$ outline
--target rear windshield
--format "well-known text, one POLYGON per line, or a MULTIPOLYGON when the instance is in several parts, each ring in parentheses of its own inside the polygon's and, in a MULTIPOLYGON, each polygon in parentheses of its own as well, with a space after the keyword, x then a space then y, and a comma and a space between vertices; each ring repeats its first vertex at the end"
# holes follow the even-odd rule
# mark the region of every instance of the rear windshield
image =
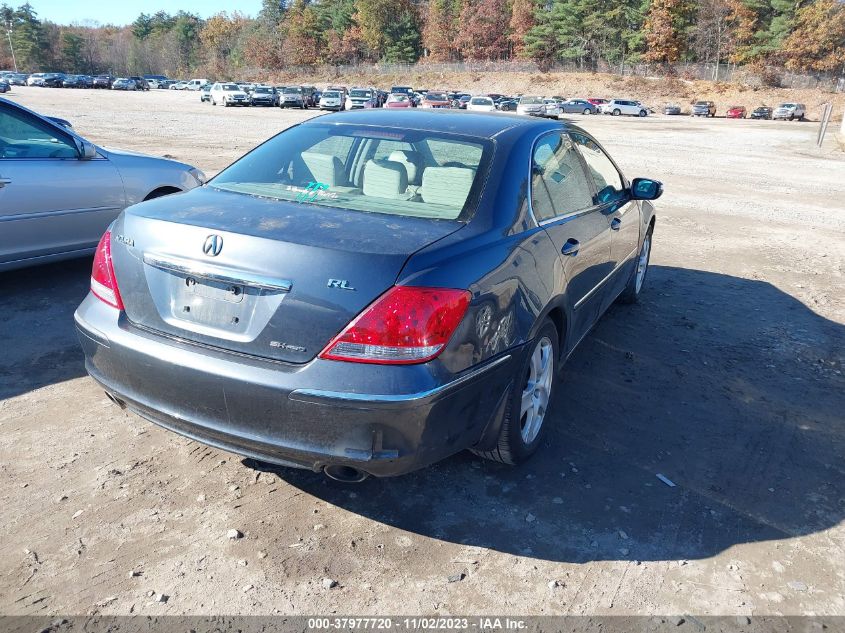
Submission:
POLYGON ((432 92, 427 93, 425 98, 428 100, 437 101, 444 101, 448 100, 445 94, 446 93, 432 92))
POLYGON ((350 91, 350 97, 363 98, 368 98, 371 96, 371 92, 368 90, 356 90, 354 89, 350 91))
POLYGON ((526 96, 528 97, 521 97, 519 103, 521 104, 534 105, 538 105, 543 103, 542 99, 538 97, 526 96))
POLYGON ((470 103, 473 105, 493 105, 493 101, 489 98, 477 97, 471 99, 470 103))
POLYGON ((383 130, 364 127, 312 123, 291 128, 271 139, 219 174, 210 184, 222 190, 280 200, 367 212, 446 220, 467 219, 471 214, 482 185, 483 177, 492 155, 492 141, 435 132, 393 129, 383 130))

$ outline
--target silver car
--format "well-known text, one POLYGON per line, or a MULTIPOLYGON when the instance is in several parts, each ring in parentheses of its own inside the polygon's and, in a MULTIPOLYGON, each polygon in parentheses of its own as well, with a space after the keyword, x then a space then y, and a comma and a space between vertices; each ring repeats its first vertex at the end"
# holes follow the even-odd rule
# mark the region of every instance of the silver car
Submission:
POLYGON ((141 201, 194 188, 206 180, 203 173, 190 165, 135 153, 97 147, 70 129, 4 98, 0 98, 0 271, 92 254, 102 234, 124 208, 141 201))

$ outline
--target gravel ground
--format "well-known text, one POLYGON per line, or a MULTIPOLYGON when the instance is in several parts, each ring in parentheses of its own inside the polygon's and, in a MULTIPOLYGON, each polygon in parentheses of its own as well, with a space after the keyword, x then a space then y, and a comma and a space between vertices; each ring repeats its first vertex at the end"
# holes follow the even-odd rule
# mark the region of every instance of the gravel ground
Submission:
MULTIPOLYGON (((4 312, 0 328, 0 493, 4 516, 0 530, 0 614, 385 614, 845 614, 845 424, 843 420, 845 313, 845 155, 832 137, 821 150, 814 146, 817 124, 654 117, 645 118, 575 117, 602 140, 629 176, 651 175, 664 181, 647 290, 640 305, 612 308, 569 361, 550 413, 546 445, 526 466, 512 469, 462 454, 403 478, 342 486, 310 472, 267 467, 182 438, 117 409, 85 375, 71 314, 87 290, 90 261, 79 261, 0 275, 4 312)), ((8 96, 39 111, 64 117, 93 142, 175 157, 214 173, 258 142, 314 112, 213 108, 193 93, 155 92, 141 94, 19 88, 8 96)))

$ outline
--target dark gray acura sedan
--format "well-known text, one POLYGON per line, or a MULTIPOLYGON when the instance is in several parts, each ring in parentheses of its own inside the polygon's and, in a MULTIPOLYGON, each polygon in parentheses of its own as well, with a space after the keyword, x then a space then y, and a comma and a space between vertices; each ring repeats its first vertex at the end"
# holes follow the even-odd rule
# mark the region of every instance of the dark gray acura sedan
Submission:
POLYGON ((126 208, 102 238, 94 262, 90 293, 74 314, 90 374, 116 403, 162 426, 199 441, 268 462, 312 469, 344 481, 406 473, 465 449, 505 463, 520 463, 540 444, 557 370, 614 300, 636 301, 646 276, 655 217, 651 203, 663 193, 658 180, 626 179, 595 138, 577 127, 553 121, 495 113, 369 110, 319 117, 277 134, 198 189, 126 208))

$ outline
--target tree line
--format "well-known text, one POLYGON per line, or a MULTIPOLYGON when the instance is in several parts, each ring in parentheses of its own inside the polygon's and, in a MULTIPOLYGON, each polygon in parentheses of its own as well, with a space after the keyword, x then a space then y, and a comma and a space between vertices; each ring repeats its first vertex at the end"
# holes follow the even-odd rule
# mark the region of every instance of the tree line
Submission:
POLYGON ((426 62, 531 60, 546 69, 560 62, 571 62, 581 68, 598 70, 635 63, 669 66, 679 62, 731 63, 758 66, 781 65, 791 70, 845 74, 845 2, 838 0, 264 0, 261 12, 255 17, 237 12, 222 12, 205 19, 186 11, 143 13, 130 25, 61 25, 41 20, 29 3, 16 7, 0 4, 0 21, 11 26, 11 43, 0 44, 0 69, 12 67, 12 47, 19 68, 30 72, 56 70, 80 73, 205 75, 230 78, 250 68, 277 72, 292 66, 344 65, 365 62, 426 62))

